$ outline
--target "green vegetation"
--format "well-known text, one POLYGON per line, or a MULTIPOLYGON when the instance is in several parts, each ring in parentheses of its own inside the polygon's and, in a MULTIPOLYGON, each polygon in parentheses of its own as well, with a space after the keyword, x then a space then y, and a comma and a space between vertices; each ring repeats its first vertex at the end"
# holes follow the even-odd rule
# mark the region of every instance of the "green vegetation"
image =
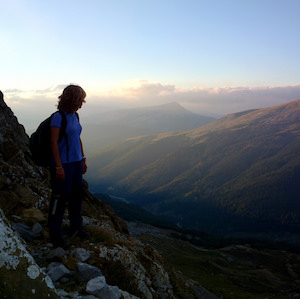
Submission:
POLYGON ((300 252, 300 247, 286 242, 273 241, 270 239, 264 237, 264 234, 255 234, 251 235, 244 233, 235 238, 231 237, 226 238, 221 236, 201 231, 180 227, 173 223, 165 219, 163 219, 154 215, 142 208, 136 205, 112 199, 107 195, 98 193, 93 195, 103 202, 107 202, 118 216, 127 221, 148 224, 158 228, 170 230, 173 231, 169 234, 174 238, 179 240, 186 241, 196 246, 208 249, 216 249, 235 244, 249 244, 253 248, 258 249, 285 250, 298 253, 300 252))
POLYGON ((152 226, 161 228, 161 234, 142 233, 137 238, 157 249, 167 262, 169 269, 175 269, 182 272, 185 276, 198 282, 202 286, 224 299, 265 298, 286 298, 300 292, 300 282, 299 278, 300 268, 300 248, 289 244, 262 239, 248 238, 225 238, 202 232, 184 229, 158 218, 140 207, 119 201, 113 200, 108 196, 103 194, 96 194, 97 198, 109 204, 119 216, 128 221, 140 222, 141 227, 147 222, 150 231, 152 226))
POLYGON ((233 245, 225 247, 219 249, 209 250, 194 246, 187 242, 169 237, 157 237, 147 234, 142 234, 139 239, 157 249, 167 261, 186 276, 197 281, 204 287, 223 299, 268 298, 288 298, 289 294, 300 292, 299 274, 300 266, 300 255, 291 252, 279 250, 258 250, 253 248, 249 245, 233 245))
POLYGON ((104 202, 108 203, 113 209, 116 214, 121 218, 127 221, 141 222, 153 225, 157 227, 176 230, 179 229, 174 223, 161 219, 142 208, 136 205, 112 199, 108 196, 104 194, 96 193, 94 196, 104 202))

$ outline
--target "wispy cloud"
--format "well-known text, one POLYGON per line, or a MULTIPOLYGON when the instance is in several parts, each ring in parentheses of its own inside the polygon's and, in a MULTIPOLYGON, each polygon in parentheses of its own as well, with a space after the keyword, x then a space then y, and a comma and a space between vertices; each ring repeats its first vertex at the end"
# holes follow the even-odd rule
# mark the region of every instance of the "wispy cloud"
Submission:
POLYGON ((157 83, 152 83, 145 81, 141 81, 139 85, 128 87, 122 88, 121 93, 122 94, 127 97, 141 98, 156 97, 165 96, 174 94, 177 90, 175 86, 173 85, 157 83))
POLYGON ((45 89, 33 90, 10 89, 8 89, 3 91, 9 100, 10 99, 14 97, 33 98, 36 96, 41 96, 39 95, 48 96, 52 96, 61 92, 66 85, 67 84, 59 84, 61 85, 51 86, 45 89))

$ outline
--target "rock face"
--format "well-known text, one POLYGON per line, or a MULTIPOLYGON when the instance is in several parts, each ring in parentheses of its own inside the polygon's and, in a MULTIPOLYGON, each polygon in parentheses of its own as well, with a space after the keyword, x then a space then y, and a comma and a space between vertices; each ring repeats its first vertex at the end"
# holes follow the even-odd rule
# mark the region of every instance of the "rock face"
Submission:
MULTIPOLYGON (((85 183, 85 196, 83 206, 84 229, 89 233, 89 238, 82 240, 75 236, 68 238, 69 249, 53 248, 48 239, 48 232, 46 223, 49 199, 51 192, 49 185, 49 173, 47 169, 35 165, 32 161, 28 146, 29 138, 9 107, 0 98, 0 279, 0 290, 1 298, 177 298, 217 298, 208 292, 203 296, 199 297, 195 291, 195 283, 190 283, 191 287, 187 288, 185 283, 173 271, 167 272, 161 257, 152 247, 144 245, 129 235, 127 224, 114 214, 113 210, 106 204, 93 197, 85 183)), ((63 228, 65 234, 67 231, 68 221, 66 216, 63 228)))
POLYGON ((44 169, 36 166, 32 161, 28 145, 29 139, 25 132, 24 127, 20 125, 10 109, 0 98, 0 186, 0 205, 9 219, 12 214, 19 215, 27 208, 37 208, 44 212, 47 206, 47 200, 50 194, 50 190, 47 185, 49 181, 49 173, 44 169))

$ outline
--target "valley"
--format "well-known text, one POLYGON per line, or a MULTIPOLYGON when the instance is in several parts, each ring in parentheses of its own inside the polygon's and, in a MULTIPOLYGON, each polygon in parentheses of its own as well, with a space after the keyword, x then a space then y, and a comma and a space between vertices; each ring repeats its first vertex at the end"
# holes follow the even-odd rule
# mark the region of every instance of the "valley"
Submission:
POLYGON ((101 149, 89 156, 90 169, 87 178, 92 191, 110 194, 121 197, 144 208, 154 214, 185 227, 226 236, 230 235, 263 233, 271 235, 275 232, 300 232, 300 187, 298 183, 300 179, 300 99, 283 105, 231 114, 193 130, 160 133, 130 138, 101 149))
POLYGON ((186 276, 197 281, 208 290, 212 292, 221 298, 227 299, 262 298, 278 298, 278 299, 298 297, 300 292, 299 267, 300 258, 299 253, 265 248, 266 249, 256 249, 247 243, 239 245, 235 244, 216 249, 208 249, 195 246, 188 242, 176 239, 165 235, 153 234, 148 231, 140 234, 136 237, 146 244, 149 244, 160 252, 170 265, 172 265, 186 276))
MULTIPOLYGON (((300 293, 300 247, 283 242, 274 242, 262 235, 250 236, 243 235, 232 238, 224 238, 212 234, 180 228, 151 214, 137 206, 119 201, 113 200, 102 194, 96 194, 97 198, 109 204, 119 216, 126 220, 130 234, 144 243, 150 245, 158 251, 168 263, 165 267, 174 268, 188 278, 196 281, 207 290, 223 299, 266 298, 291 298, 298 297, 300 293)), ((298 240, 300 236, 295 234, 294 238, 298 240)), ((202 293, 200 288, 197 293, 202 293)))
MULTIPOLYGON (((153 133, 121 140, 91 154, 89 161, 91 165, 88 180, 91 189, 100 200, 108 203, 120 217, 127 221, 130 233, 145 244, 151 245, 164 257, 168 266, 181 272, 184 276, 196 281, 207 290, 223 299, 266 298, 291 298, 298 297, 300 293, 300 234, 300 187, 298 183, 300 179, 300 99, 283 105, 231 114, 195 129, 175 132, 153 133)), ((196 291, 201 295, 201 288, 196 291)))

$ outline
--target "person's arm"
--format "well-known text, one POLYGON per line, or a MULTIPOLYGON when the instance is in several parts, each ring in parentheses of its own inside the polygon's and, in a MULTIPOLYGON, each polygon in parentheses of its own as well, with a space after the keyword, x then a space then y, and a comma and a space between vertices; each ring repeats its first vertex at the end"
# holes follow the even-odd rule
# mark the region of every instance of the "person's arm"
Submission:
POLYGON ((61 161, 58 145, 59 136, 60 128, 56 127, 51 127, 51 148, 53 156, 55 161, 56 169, 56 175, 57 179, 65 180, 65 175, 63 167, 61 161))
POLYGON ((81 153, 82 151, 83 161, 83 173, 84 175, 87 171, 87 169, 86 158, 84 154, 82 142, 80 137, 81 153))

